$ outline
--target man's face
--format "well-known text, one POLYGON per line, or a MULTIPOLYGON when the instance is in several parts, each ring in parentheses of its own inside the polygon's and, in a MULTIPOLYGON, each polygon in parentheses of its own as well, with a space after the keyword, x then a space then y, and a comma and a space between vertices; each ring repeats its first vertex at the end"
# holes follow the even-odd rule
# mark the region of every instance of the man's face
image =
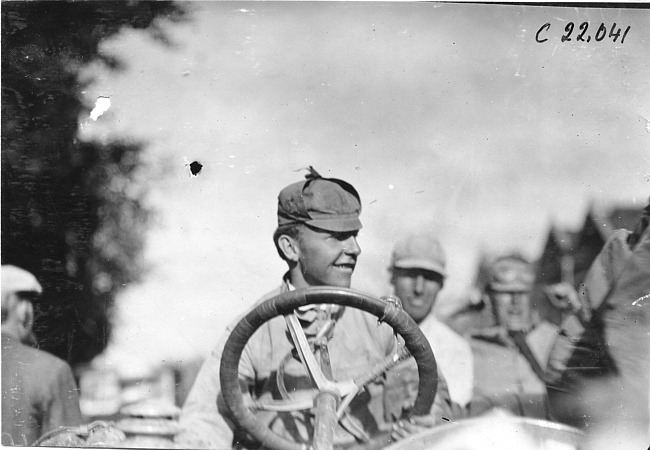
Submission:
POLYGON ((402 300, 404 310, 418 323, 422 322, 430 313, 440 290, 442 289, 442 276, 432 271, 421 269, 407 269, 393 268, 393 277, 392 282, 394 287, 395 295, 402 300))
POLYGON ((304 287, 302 281, 308 286, 319 286, 350 287, 352 275, 356 265, 357 259, 361 251, 356 239, 358 231, 336 233, 307 226, 303 226, 298 241, 300 252, 299 258, 302 280, 293 280, 295 287, 304 287))
POLYGON ((528 331, 532 326, 532 317, 531 298, 529 292, 490 292, 490 297, 497 325, 505 327, 509 330, 524 331, 528 331))

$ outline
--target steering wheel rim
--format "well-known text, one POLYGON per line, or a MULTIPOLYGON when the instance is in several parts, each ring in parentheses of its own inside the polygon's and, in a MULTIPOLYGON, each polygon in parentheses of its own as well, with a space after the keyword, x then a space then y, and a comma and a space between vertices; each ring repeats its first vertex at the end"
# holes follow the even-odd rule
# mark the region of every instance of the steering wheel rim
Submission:
POLYGON ((416 415, 428 414, 435 397, 438 382, 436 361, 428 341, 418 326, 406 312, 390 303, 351 289, 326 287, 309 287, 280 294, 260 304, 246 315, 234 328, 227 339, 222 355, 220 367, 221 390, 225 403, 230 410, 236 423, 266 447, 287 450, 308 448, 305 444, 293 442, 276 434, 256 418, 254 413, 245 405, 239 382, 239 362, 247 342, 262 325, 274 317, 290 314, 299 307, 308 305, 325 303, 353 307, 374 315, 381 321, 386 323, 404 339, 405 345, 417 363, 419 379, 418 392, 412 411, 416 415))

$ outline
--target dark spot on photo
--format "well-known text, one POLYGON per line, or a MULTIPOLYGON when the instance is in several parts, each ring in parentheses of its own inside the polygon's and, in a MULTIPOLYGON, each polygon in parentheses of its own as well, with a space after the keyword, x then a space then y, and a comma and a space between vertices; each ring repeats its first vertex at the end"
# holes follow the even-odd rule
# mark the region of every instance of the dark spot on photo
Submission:
POLYGON ((200 173, 203 167, 203 165, 197 161, 194 161, 189 165, 191 173, 194 176, 198 176, 200 173))

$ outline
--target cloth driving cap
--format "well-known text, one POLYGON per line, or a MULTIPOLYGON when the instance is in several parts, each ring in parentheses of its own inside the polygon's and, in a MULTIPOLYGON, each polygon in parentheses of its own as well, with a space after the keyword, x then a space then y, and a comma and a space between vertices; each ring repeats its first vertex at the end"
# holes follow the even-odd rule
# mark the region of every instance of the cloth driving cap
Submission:
POLYGON ((4 298, 7 294, 15 292, 35 292, 41 295, 42 291, 42 287, 34 275, 27 271, 18 267, 11 265, 1 265, 1 288, 2 298, 4 298))
POLYGON ((343 232, 356 231, 363 228, 359 218, 361 210, 360 196, 353 186, 342 180, 331 178, 323 178, 311 165, 305 181, 294 183, 284 188, 278 196, 278 226, 299 223, 303 223, 321 229, 334 232, 343 232))
POLYGON ((423 269, 435 272, 446 277, 446 257, 443 249, 439 241, 433 237, 422 234, 412 234, 398 241, 394 248, 392 256, 392 265, 394 268, 411 269, 423 269))
POLYGON ((495 292, 528 292, 532 290, 534 279, 534 275, 530 263, 522 258, 517 256, 505 256, 498 259, 494 262, 490 271, 490 277, 487 286, 488 289, 495 292))

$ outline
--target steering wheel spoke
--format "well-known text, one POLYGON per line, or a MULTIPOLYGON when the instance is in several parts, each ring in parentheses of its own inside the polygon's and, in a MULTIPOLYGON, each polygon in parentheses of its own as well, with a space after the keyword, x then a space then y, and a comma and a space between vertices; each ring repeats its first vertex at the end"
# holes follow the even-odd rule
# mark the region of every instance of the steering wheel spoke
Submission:
POLYGON ((254 400, 252 403, 252 408, 256 410, 274 411, 281 412, 289 412, 313 409, 315 397, 318 391, 314 390, 314 391, 304 393, 299 395, 294 394, 293 398, 282 400, 254 400))
POLYGON ((300 359, 316 388, 322 391, 336 392, 336 384, 326 378, 321 369, 317 361, 315 356, 312 352, 304 331, 295 313, 292 313, 285 316, 286 321, 300 359))

